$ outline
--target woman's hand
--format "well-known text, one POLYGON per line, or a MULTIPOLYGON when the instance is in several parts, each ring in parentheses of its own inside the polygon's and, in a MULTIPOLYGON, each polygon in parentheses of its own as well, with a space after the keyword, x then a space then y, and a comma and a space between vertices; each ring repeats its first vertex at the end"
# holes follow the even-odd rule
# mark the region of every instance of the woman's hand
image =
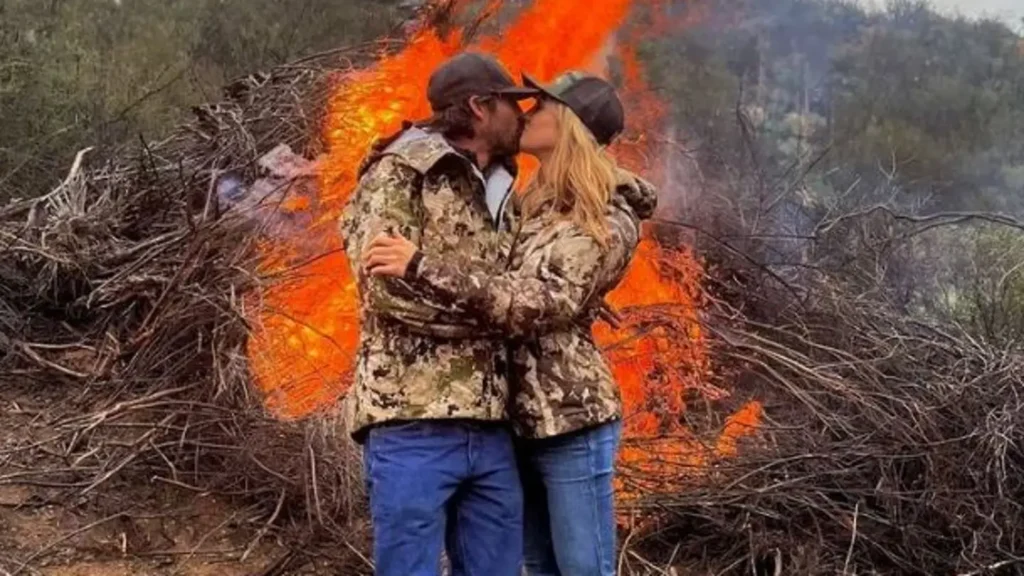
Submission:
POLYGON ((407 239, 400 235, 390 235, 382 233, 376 236, 364 251, 362 256, 364 268, 372 275, 385 276, 404 277, 408 267, 418 250, 417 246, 407 239))

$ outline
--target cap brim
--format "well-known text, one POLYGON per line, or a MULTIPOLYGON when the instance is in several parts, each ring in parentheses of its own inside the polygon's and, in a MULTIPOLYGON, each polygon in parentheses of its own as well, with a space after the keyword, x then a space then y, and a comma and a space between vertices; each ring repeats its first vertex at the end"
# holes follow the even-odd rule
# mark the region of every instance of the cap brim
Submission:
POLYGON ((568 104, 561 98, 551 92, 527 74, 523 72, 522 77, 522 82, 524 85, 533 89, 543 97, 557 102, 568 107, 568 104))
POLYGON ((538 96, 539 92, 538 89, 526 87, 514 87, 512 88, 503 89, 497 92, 500 96, 513 98, 519 100, 534 98, 538 96))

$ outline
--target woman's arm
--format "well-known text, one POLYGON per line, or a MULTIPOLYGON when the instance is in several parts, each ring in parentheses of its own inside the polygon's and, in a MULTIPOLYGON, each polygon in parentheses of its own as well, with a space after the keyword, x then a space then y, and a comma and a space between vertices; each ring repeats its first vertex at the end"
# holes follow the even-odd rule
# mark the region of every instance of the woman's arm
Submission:
POLYGON ((483 325, 495 328, 507 336, 514 337, 537 331, 546 332, 572 323, 590 298, 603 263, 603 249, 590 237, 581 234, 560 238, 543 249, 528 255, 523 268, 537 268, 537 275, 524 276, 517 271, 495 272, 492 266, 478 260, 450 259, 438 255, 422 253, 404 238, 379 236, 363 258, 372 274, 391 275, 401 274, 410 285, 428 290, 430 298, 470 315, 483 325), (530 260, 542 260, 537 266, 531 266, 530 260))

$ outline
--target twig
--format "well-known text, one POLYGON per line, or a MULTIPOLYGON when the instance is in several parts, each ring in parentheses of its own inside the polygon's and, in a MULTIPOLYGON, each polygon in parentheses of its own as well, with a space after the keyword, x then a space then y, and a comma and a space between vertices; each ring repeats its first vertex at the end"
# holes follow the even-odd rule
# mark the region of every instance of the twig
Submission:
POLYGON ((1005 560, 988 565, 978 570, 964 573, 960 573, 956 576, 979 576, 984 573, 1008 566, 1024 563, 1024 558, 1018 558, 1016 559, 1011 559, 1005 560))
POLYGON ((354 546, 346 539, 341 540, 347 548, 367 566, 371 571, 375 570, 375 566, 373 562, 365 555, 354 546))
POLYGON ((244 562, 269 530, 276 520, 283 506, 285 499, 286 493, 283 489, 273 512, 269 519, 256 535, 247 547, 241 557, 240 561, 244 562))
POLYGON ((861 502, 859 500, 855 506, 853 515, 851 533, 850 542, 844 563, 843 572, 844 576, 849 573, 849 567, 853 554, 856 541, 859 512, 861 502))

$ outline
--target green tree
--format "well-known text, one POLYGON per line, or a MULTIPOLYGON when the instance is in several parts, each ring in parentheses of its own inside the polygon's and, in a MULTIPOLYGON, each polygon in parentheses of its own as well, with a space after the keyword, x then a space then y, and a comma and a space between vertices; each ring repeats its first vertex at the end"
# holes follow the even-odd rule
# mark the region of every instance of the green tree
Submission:
POLYGON ((6 0, 0 4, 0 144, 0 200, 8 196, 30 196, 47 190, 59 180, 77 149, 94 145, 102 152, 136 137, 156 138, 181 118, 190 105, 219 98, 219 88, 226 80, 315 52, 370 40, 389 33, 404 15, 393 1, 367 3, 353 0, 335 2, 250 0, 133 0, 129 3, 115 0, 6 0))

